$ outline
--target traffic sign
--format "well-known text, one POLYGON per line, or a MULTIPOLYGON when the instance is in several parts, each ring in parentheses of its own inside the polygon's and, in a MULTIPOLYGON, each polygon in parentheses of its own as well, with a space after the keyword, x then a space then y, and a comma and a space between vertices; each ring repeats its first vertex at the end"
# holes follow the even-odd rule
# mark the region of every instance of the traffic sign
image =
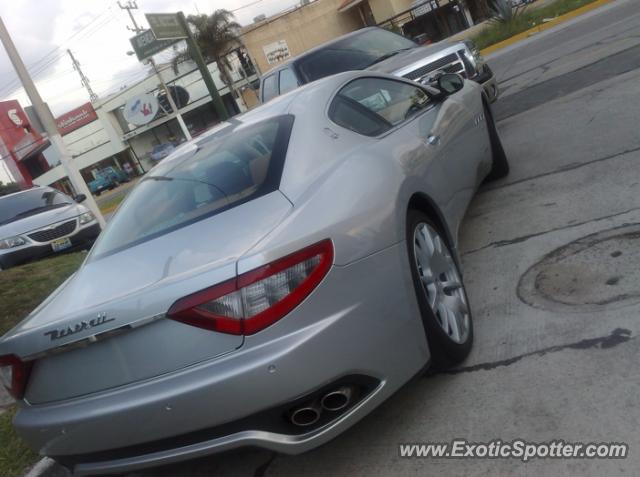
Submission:
POLYGON ((183 39, 187 37, 187 35, 178 19, 178 15, 174 13, 157 13, 151 14, 145 14, 145 15, 150 27, 154 34, 156 39, 160 40, 173 39, 183 39))
POLYGON ((156 39, 156 38, 151 30, 146 30, 129 39, 130 41, 139 61, 142 61, 149 58, 176 43, 179 39, 161 40, 156 39))

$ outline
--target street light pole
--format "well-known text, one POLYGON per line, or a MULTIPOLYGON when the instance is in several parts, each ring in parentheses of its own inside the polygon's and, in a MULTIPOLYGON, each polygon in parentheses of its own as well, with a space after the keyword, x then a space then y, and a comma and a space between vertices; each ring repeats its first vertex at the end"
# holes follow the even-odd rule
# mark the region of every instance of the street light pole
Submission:
MULTIPOLYGON (((151 57, 149 61, 159 81, 161 86, 165 92, 167 99, 185 138, 188 142, 192 137, 184 121, 182 116, 177 107, 169 89, 163 79, 161 73, 156 64, 154 59, 151 57)), ((138 9, 137 3, 130 0, 126 5, 122 5, 119 0, 118 3, 119 9, 126 10, 133 24, 133 28, 127 27, 130 30, 137 34, 145 30, 139 26, 132 12, 133 9, 138 9)))
POLYGON ((79 171, 73 162, 59 132, 54 118, 48 106, 44 103, 17 50, 1 17, 0 18, 0 39, 30 101, 47 134, 52 147, 58 152, 61 163, 74 189, 76 194, 84 194, 86 198, 86 204, 99 222, 100 226, 104 228, 105 221, 91 193, 79 171))

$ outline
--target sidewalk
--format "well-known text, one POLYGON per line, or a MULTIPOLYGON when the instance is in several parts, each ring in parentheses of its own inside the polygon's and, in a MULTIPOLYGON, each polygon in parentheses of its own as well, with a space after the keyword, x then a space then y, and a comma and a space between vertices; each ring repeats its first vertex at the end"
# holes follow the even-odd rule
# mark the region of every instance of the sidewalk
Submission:
MULTIPOLYGON (((496 51, 526 39, 533 35, 549 29, 614 1, 615 0, 597 0, 593 2, 549 20, 544 23, 515 35, 481 50, 481 53, 485 56, 496 51)), ((492 24, 490 21, 486 20, 448 38, 448 40, 457 41, 473 37, 492 24)), ((556 0, 540 0, 527 6, 524 9, 537 9, 551 4, 556 0)))

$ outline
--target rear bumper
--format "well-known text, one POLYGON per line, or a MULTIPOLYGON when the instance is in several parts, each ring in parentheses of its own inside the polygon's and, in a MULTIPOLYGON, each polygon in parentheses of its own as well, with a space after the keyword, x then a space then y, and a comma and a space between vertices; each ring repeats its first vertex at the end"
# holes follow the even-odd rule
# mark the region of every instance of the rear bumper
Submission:
MULTIPOLYGON (((235 352, 161 377, 85 397, 49 404, 23 407, 17 415, 14 424, 20 435, 36 450, 70 465, 77 475, 97 475, 115 472, 126 472, 153 465, 166 464, 245 446, 256 446, 290 454, 307 451, 335 437, 367 414, 419 371, 429 359, 429 353, 413 290, 405 245, 401 243, 345 267, 334 267, 313 294, 284 319, 256 335, 247 337, 244 346, 235 352), (373 383, 356 404, 310 431, 294 433, 268 425, 259 417, 272 408, 285 409, 293 403, 347 376, 361 376, 373 383)), ((285 411, 278 414, 284 420, 285 411)))
MULTIPOLYGON (((56 254, 53 250, 50 244, 43 244, 41 245, 31 245, 12 251, 4 251, 0 256, 0 266, 4 269, 33 260, 56 254)), ((101 230, 99 224, 95 224, 79 229, 72 235, 68 237, 72 244, 71 248, 56 253, 62 253, 75 250, 86 247, 90 247, 99 235, 101 230)))

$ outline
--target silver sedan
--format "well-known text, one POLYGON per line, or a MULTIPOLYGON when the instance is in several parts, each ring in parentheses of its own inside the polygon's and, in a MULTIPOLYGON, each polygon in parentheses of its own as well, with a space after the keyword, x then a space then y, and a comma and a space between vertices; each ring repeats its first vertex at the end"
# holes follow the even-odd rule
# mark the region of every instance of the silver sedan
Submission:
POLYGON ((469 353, 473 337, 472 318, 461 275, 456 247, 458 226, 479 183, 506 175, 509 169, 482 86, 451 74, 440 76, 437 86, 427 87, 396 77, 368 72, 347 72, 309 84, 228 122, 180 148, 145 176, 120 207, 79 270, 25 320, 0 340, 0 377, 21 405, 14 423, 19 434, 39 453, 49 456, 81 475, 113 473, 178 461, 243 446, 257 446, 291 454, 311 450, 352 426, 428 365, 446 366, 461 362, 469 353))

